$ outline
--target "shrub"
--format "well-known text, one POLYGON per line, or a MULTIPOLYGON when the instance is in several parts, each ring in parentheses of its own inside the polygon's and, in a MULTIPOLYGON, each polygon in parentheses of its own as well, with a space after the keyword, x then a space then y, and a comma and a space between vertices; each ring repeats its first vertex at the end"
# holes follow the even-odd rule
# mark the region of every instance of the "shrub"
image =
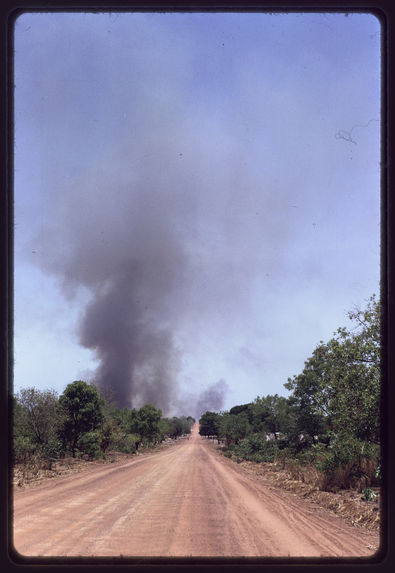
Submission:
POLYGON ((101 433, 100 446, 103 453, 108 449, 112 441, 113 433, 113 429, 111 424, 107 421, 103 426, 101 430, 101 433))
POLYGON ((114 433, 111 444, 112 448, 117 451, 128 454, 135 454, 141 442, 141 436, 138 434, 124 433, 117 431, 119 432, 114 433))
POLYGON ((273 440, 267 442, 262 434, 253 434, 241 440, 237 445, 233 445, 234 453, 241 459, 258 463, 265 462, 272 462, 275 460, 279 450, 277 441, 273 440))
POLYGON ((360 491, 365 487, 369 486, 377 482, 379 478, 377 474, 378 461, 380 452, 377 445, 361 441, 354 438, 337 438, 327 447, 320 444, 314 448, 314 466, 323 474, 322 489, 325 491, 335 491, 339 489, 346 489, 351 488, 360 491))
POLYGON ((265 445, 265 446, 263 450, 263 461, 268 462, 274 462, 278 454, 278 447, 277 442, 273 440, 274 441, 268 441, 265 445))
POLYGON ((56 461, 60 456, 62 452, 62 444, 59 439, 54 438, 50 438, 47 443, 43 444, 40 449, 40 452, 47 466, 47 470, 52 468, 52 463, 56 461))
POLYGON ((365 488, 362 493, 363 493, 363 499, 366 501, 374 501, 376 497, 376 495, 374 491, 370 488, 365 488))
POLYGON ((26 463, 30 459, 36 448, 35 446, 29 438, 21 435, 14 436, 13 445, 13 459, 14 463, 26 463))
POLYGON ((265 457, 263 454, 259 453, 253 453, 249 455, 248 459, 256 463, 260 463, 266 461, 265 457))
POLYGON ((82 434, 79 438, 77 444, 78 451, 82 453, 87 455, 89 459, 97 458, 102 455, 101 444, 101 434, 97 431, 93 431, 82 434))

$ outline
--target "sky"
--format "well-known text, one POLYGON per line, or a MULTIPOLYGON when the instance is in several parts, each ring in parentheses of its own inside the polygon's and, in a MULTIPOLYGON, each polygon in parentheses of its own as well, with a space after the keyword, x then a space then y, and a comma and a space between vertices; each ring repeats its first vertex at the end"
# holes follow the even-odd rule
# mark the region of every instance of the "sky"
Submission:
POLYGON ((15 22, 14 274, 14 391, 29 387, 61 393, 70 382, 81 379, 97 385, 123 407, 139 407, 150 401, 166 415, 199 415, 208 409, 225 410, 269 394, 289 395, 283 385, 300 371, 320 340, 328 341, 339 326, 350 326, 347 312, 365 305, 371 294, 380 292, 380 22, 369 13, 44 13, 23 13, 15 22))

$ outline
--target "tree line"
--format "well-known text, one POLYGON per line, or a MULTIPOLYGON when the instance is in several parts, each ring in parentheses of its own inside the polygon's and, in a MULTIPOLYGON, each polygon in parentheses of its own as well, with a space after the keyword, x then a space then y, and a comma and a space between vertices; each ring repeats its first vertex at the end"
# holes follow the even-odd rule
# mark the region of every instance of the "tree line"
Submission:
POLYGON ((277 460, 291 460, 300 464, 311 464, 325 476, 323 488, 350 487, 356 483, 376 484, 380 477, 380 402, 381 398, 380 339, 380 304, 374 294, 369 300, 365 309, 355 309, 347 314, 353 325, 349 328, 339 328, 328 342, 320 342, 306 361, 301 373, 290 378, 283 386, 291 392, 288 398, 277 395, 257 396, 253 402, 236 406, 225 412, 206 412, 200 419, 200 435, 214 436, 224 441, 224 455, 233 456, 238 461, 272 462, 277 460))
POLYGON ((13 397, 13 455, 15 463, 27 463, 34 455, 46 461, 50 467, 52 462, 67 455, 91 459, 106 455, 106 451, 113 450, 130 454, 135 453, 141 448, 153 446, 168 438, 176 438, 189 433, 195 420, 190 416, 185 416, 168 418, 162 416, 162 411, 151 404, 147 404, 138 409, 121 408, 106 400, 95 386, 80 380, 69 384, 60 396, 53 390, 42 391, 32 387, 23 389, 13 397))

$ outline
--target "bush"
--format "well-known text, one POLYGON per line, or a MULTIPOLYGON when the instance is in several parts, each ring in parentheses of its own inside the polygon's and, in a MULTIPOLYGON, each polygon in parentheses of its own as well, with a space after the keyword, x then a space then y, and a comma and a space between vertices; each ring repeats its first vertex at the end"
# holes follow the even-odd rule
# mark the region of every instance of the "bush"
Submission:
POLYGON ((112 441, 113 435, 113 429, 111 424, 107 421, 103 426, 101 430, 100 446, 103 453, 108 449, 112 441))
POLYGON ((237 445, 233 445, 233 450, 238 458, 258 463, 265 462, 273 462, 276 458, 279 448, 276 440, 266 441, 264 435, 260 434, 253 434, 241 440, 237 445))
POLYGON ((365 488, 362 493, 363 493, 363 499, 366 501, 374 501, 376 497, 376 495, 374 491, 370 488, 365 488))
POLYGON ((380 453, 378 445, 348 438, 342 441, 338 439, 329 446, 323 443, 318 443, 295 454, 293 448, 278 450, 275 460, 281 469, 288 471, 292 478, 311 484, 323 491, 330 491, 335 492, 341 489, 352 489, 362 492, 364 488, 380 484, 380 453))
POLYGON ((77 447, 78 451, 82 453, 87 455, 89 459, 99 458, 102 454, 101 445, 101 434, 97 431, 92 431, 84 433, 80 436, 77 443, 77 447))
POLYGON ((62 452, 62 444, 59 439, 54 438, 50 438, 47 443, 43 444, 40 449, 40 452, 44 460, 47 464, 48 468, 46 469, 52 469, 52 463, 56 461, 61 456, 62 452))
POLYGON ((128 454, 135 454, 138 448, 141 443, 142 437, 137 433, 133 433, 124 431, 120 428, 116 428, 112 434, 110 448, 116 451, 128 454))
POLYGON ((132 454, 136 453, 139 444, 141 439, 140 435, 134 434, 125 434, 119 437, 113 443, 114 449, 123 453, 132 454))
POLYGON ((273 440, 274 441, 268 441, 265 446, 264 451, 264 461, 269 462, 274 462, 278 455, 279 451, 279 446, 277 441, 273 440))
POLYGON ((13 445, 13 459, 14 463, 27 463, 28 461, 34 453, 36 448, 35 446, 29 438, 21 435, 14 436, 13 445))
POLYGON ((378 483, 379 479, 379 475, 377 471, 380 454, 379 448, 377 445, 361 441, 355 438, 337 438, 328 446, 321 444, 314 446, 313 451, 314 455, 313 462, 317 470, 323 473, 323 477, 321 489, 325 491, 336 491, 339 489, 347 489, 351 488, 360 491, 365 487, 378 483))
POLYGON ((260 453, 251 453, 253 454, 249 454, 248 459, 250 461, 252 461, 256 463, 259 463, 267 461, 267 457, 264 455, 260 453))

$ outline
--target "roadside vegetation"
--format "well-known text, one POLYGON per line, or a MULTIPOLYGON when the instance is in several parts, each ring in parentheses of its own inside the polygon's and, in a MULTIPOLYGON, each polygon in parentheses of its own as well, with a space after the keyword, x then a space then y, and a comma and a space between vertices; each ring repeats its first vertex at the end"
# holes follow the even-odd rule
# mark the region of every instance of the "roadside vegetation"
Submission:
POLYGON ((60 396, 53 390, 41 391, 35 388, 23 388, 13 399, 13 464, 19 475, 17 482, 22 485, 44 471, 50 471, 57 465, 64 463, 70 466, 79 460, 92 461, 109 457, 112 462, 115 453, 132 454, 155 447, 164 442, 188 435, 195 420, 190 416, 166 418, 162 416, 162 412, 151 404, 147 404, 138 409, 120 408, 104 398, 95 386, 80 380, 69 384, 60 396))
POLYGON ((201 435, 216 438, 221 442, 224 455, 238 462, 247 461, 262 464, 270 464, 284 470, 292 477, 326 492, 335 492, 341 489, 351 489, 359 491, 368 502, 374 500, 376 495, 374 489, 380 485, 381 478, 380 425, 380 304, 373 294, 364 310, 356 309, 347 314, 352 324, 350 328, 339 328, 329 342, 321 341, 307 360, 301 373, 290 378, 283 386, 291 393, 287 398, 277 395, 257 396, 253 402, 236 406, 225 412, 205 412, 199 421, 201 435))

